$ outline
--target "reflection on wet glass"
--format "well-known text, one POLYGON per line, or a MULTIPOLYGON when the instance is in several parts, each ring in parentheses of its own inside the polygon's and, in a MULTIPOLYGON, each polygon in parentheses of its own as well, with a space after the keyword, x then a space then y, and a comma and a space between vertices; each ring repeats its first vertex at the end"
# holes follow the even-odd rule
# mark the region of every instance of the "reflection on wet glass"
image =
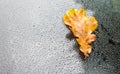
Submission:
POLYGON ((120 55, 118 55, 120 52, 120 22, 120 0, 76 0, 76 4, 77 3, 83 4, 85 9, 89 9, 93 11, 94 12, 96 13, 94 15, 98 21, 99 24, 98 29, 95 33, 97 33, 97 39, 98 39, 95 43, 94 45, 95 47, 94 51, 86 61, 86 74, 120 74, 120 62, 119 64, 120 60, 120 55), (94 68, 95 66, 95 70, 94 68))
POLYGON ((120 0, 112 0, 113 2, 113 7, 114 9, 119 11, 120 9, 120 0))

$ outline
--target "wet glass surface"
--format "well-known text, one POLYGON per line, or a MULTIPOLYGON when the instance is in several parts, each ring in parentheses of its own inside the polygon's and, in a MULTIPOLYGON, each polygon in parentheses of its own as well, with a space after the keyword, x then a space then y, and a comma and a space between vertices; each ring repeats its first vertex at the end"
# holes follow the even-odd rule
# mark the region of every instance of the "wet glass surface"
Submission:
POLYGON ((120 0, 0 0, 0 54, 0 74, 120 74, 120 20, 120 0), (90 10, 96 13, 93 15, 96 17, 99 23, 98 29, 95 32, 97 36, 97 40, 93 43, 92 42, 93 49, 92 53, 90 55, 86 60, 82 60, 81 53, 79 55, 79 47, 77 43, 75 42, 75 38, 71 38, 68 33, 70 32, 65 26, 62 20, 62 18, 66 11, 70 9, 70 8, 74 8, 78 9, 82 7, 84 6, 85 10, 90 10))

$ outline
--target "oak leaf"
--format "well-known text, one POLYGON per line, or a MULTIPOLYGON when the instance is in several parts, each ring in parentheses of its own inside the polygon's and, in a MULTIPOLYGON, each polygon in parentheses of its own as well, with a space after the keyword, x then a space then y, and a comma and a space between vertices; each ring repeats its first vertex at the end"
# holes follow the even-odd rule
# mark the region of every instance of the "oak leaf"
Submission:
POLYGON ((76 38, 77 41, 80 46, 80 51, 84 53, 85 57, 88 57, 92 50, 92 46, 90 44, 94 41, 96 40, 96 35, 91 33, 94 31, 95 31, 96 27, 97 29, 98 23, 94 16, 87 17, 86 14, 85 10, 82 8, 79 10, 72 8, 65 13, 67 14, 64 14, 63 21, 69 28, 73 33, 73 34, 76 38))

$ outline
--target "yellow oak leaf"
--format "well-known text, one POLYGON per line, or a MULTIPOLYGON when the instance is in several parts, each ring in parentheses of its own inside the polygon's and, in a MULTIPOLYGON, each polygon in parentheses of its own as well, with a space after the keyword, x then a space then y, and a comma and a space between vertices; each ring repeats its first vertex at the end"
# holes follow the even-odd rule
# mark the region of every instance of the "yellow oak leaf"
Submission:
POLYGON ((77 41, 80 46, 80 51, 84 53, 85 57, 88 57, 92 50, 92 46, 90 45, 91 43, 92 42, 96 40, 96 35, 91 33, 94 31, 95 31, 96 27, 97 29, 98 23, 94 16, 87 17, 86 14, 85 10, 82 8, 79 10, 72 8, 65 13, 67 14, 64 14, 63 21, 69 28, 73 33, 76 38, 77 41))

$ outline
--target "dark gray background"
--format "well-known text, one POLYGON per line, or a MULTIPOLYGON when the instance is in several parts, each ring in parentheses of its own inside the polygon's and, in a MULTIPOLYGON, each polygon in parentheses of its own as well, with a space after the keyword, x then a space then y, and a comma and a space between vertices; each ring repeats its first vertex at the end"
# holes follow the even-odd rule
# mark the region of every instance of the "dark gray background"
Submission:
POLYGON ((120 11, 119 13, 120 7, 120 1, 118 0, 0 0, 0 74, 120 74, 120 20, 120 11), (73 7, 78 9, 82 7, 83 7, 87 10, 87 14, 88 16, 93 15, 96 17, 99 23, 98 29, 95 32, 97 36, 97 40, 92 44, 93 48, 93 50, 91 54, 90 53, 90 57, 85 60, 83 58, 82 53, 79 53, 79 47, 74 39, 71 39, 72 36, 71 33, 62 22, 62 18, 66 11, 73 7))

